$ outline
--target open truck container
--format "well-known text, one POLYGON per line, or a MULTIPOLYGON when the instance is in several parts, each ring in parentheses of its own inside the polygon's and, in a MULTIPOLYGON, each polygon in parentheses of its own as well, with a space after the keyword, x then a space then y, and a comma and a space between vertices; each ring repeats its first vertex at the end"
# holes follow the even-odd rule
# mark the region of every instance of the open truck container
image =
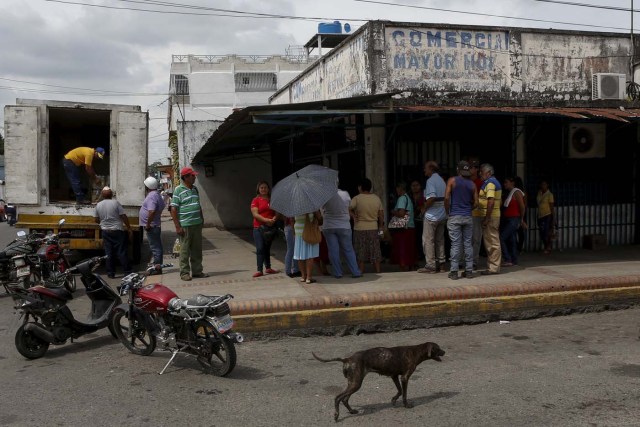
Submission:
POLYGON ((58 233, 58 221, 65 217, 64 231, 70 232, 72 237, 61 243, 71 249, 102 249, 102 238, 99 226, 94 220, 95 206, 101 188, 95 188, 83 170, 82 175, 87 199, 91 199, 92 205, 76 205, 75 198, 62 165, 62 159, 67 152, 76 147, 103 147, 106 151, 104 159, 94 159, 93 166, 97 175, 101 177, 103 184, 112 188, 115 197, 123 206, 135 233, 130 244, 130 256, 137 263, 140 258, 142 235, 138 217, 141 204, 145 197, 144 180, 146 176, 148 135, 148 114, 138 106, 69 102, 61 101, 17 99, 15 105, 7 105, 4 110, 5 148, 6 201, 16 205, 18 212, 17 226, 31 231, 58 233))

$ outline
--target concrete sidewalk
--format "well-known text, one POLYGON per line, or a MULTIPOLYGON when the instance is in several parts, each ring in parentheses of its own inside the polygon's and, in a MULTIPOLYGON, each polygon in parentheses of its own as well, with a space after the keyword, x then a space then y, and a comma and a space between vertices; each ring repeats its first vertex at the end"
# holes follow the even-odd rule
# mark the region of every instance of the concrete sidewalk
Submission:
MULTIPOLYGON (((303 334, 330 330, 384 330, 415 325, 444 324, 535 316, 585 308, 633 304, 640 301, 640 246, 610 248, 600 251, 581 250, 544 255, 540 253, 522 254, 520 266, 503 268, 500 275, 454 280, 449 279, 446 273, 430 274, 397 271, 397 266, 383 264, 382 274, 374 274, 371 266, 366 266, 364 277, 354 280, 346 273, 340 280, 330 276, 316 276, 317 283, 307 284, 288 277, 283 273, 251 278, 256 269, 255 249, 251 237, 251 230, 231 232, 208 228, 203 231, 204 243, 203 258, 204 270, 211 277, 184 282, 179 279, 178 261, 165 254, 165 261, 174 262, 174 267, 165 269, 164 275, 152 278, 174 290, 181 298, 197 293, 212 295, 230 293, 236 296, 231 305, 238 330, 244 333, 288 331, 296 330, 303 334)), ((170 219, 165 217, 163 225, 163 240, 166 254, 170 254, 176 236, 170 219)), ((282 271, 285 243, 276 239, 272 248, 272 267, 282 271)))

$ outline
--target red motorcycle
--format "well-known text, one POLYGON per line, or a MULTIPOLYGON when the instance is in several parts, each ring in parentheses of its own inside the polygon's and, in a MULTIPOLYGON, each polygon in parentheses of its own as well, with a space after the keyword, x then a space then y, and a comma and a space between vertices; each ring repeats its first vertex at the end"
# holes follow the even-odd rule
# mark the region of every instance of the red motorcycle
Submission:
MULTIPOLYGON (((40 269, 39 273, 42 281, 46 282, 53 272, 63 273, 68 270, 71 266, 69 259, 70 254, 68 250, 62 248, 59 243, 60 238, 69 237, 68 233, 62 232, 58 234, 49 234, 43 239, 43 243, 37 251, 40 269)), ((68 291, 74 293, 77 287, 75 275, 64 275, 65 279, 64 286, 68 291)))
POLYGON ((234 343, 241 343, 243 339, 242 335, 232 331, 234 324, 227 302, 232 299, 233 295, 213 296, 197 295, 188 299, 181 299, 169 288, 159 283, 144 285, 145 275, 132 273, 123 278, 119 289, 120 295, 128 295, 128 302, 117 307, 113 320, 113 329, 125 347, 135 354, 148 356, 157 348, 170 351, 173 355, 159 374, 163 374, 179 352, 196 356, 197 360, 207 373, 211 373, 217 376, 225 376, 234 369, 236 362, 236 353, 234 343))

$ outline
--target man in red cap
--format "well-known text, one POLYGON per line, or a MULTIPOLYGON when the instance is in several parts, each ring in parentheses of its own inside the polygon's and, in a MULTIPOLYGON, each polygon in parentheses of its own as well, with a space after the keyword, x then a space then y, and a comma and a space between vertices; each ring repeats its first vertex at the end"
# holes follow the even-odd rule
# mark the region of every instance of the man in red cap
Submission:
POLYGON ((180 267, 180 276, 182 281, 189 281, 193 278, 209 277, 203 272, 202 259, 202 234, 203 216, 199 198, 199 193, 194 184, 198 174, 190 167, 183 167, 179 173, 183 183, 175 188, 171 203, 171 214, 177 233, 180 237, 181 245, 179 261, 180 267))

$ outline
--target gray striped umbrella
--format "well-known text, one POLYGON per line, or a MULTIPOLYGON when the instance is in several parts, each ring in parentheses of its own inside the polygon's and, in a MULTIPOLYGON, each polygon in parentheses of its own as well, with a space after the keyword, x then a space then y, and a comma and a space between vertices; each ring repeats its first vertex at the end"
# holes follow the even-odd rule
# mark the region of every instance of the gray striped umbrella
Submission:
POLYGON ((270 207, 277 212, 289 217, 317 211, 330 199, 337 193, 337 185, 338 171, 319 165, 308 165, 278 182, 272 189, 270 203, 270 207))

